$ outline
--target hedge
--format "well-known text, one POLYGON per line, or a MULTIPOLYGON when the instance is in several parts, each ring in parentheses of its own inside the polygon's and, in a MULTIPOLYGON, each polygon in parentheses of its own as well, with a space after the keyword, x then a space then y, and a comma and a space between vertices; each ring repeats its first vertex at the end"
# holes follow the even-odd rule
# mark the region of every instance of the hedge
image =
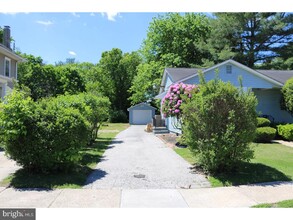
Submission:
POLYGON ((265 118, 258 117, 257 120, 257 127, 269 127, 271 123, 269 119, 265 118))
POLYGON ((277 126, 278 134, 283 138, 290 141, 293 141, 293 124, 289 124, 285 125, 279 125, 277 126))
POLYGON ((276 129, 271 127, 260 127, 256 129, 256 135, 255 142, 262 143, 266 143, 270 142, 275 138, 276 134, 276 129))
POLYGON ((4 144, 6 153, 19 164, 33 172, 40 172, 45 173, 59 171, 67 171, 76 165, 81 158, 79 151, 89 143, 89 141, 96 138, 97 131, 100 121, 106 119, 109 103, 108 99, 100 100, 92 96, 84 94, 69 96, 60 96, 56 98, 45 98, 35 102, 24 92, 14 90, 10 95, 6 96, 6 101, 0 104, 0 141, 4 144))

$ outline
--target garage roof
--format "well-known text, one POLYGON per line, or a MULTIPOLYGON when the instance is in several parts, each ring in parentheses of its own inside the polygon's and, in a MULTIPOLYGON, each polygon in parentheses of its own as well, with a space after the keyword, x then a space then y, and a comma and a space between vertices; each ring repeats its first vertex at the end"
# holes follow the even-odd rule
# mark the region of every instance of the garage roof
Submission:
POLYGON ((143 108, 146 109, 144 108, 153 109, 155 110, 157 108, 153 107, 147 103, 140 103, 138 104, 133 106, 127 109, 128 111, 134 109, 139 108, 143 108))

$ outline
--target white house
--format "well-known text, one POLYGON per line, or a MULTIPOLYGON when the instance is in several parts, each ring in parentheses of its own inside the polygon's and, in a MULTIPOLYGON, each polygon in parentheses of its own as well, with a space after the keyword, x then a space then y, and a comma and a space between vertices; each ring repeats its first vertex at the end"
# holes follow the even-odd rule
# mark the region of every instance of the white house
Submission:
POLYGON ((11 48, 11 44, 10 40, 11 38, 10 31, 10 27, 8 26, 4 26, 3 33, 3 41, 0 45, 0 96, 3 100, 3 97, 13 89, 13 80, 17 80, 17 67, 18 63, 24 60, 24 59, 15 53, 11 48))

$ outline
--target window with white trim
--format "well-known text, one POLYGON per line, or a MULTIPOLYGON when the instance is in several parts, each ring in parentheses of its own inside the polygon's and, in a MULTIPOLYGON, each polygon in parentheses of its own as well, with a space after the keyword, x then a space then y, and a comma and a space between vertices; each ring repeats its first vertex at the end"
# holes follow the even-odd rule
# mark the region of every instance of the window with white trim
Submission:
POLYGON ((226 65, 226 73, 228 74, 232 74, 232 66, 230 65, 226 65))
POLYGON ((5 57, 4 63, 5 61, 4 66, 4 76, 9 77, 10 77, 11 67, 11 60, 9 58, 5 57))

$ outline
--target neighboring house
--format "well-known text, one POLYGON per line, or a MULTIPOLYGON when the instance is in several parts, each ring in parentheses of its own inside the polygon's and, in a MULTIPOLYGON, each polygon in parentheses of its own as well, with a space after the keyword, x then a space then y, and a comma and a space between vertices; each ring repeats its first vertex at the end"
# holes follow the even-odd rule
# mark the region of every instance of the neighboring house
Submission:
POLYGON ((5 95, 9 93, 13 88, 13 80, 17 80, 17 68, 18 62, 24 61, 23 60, 23 58, 16 54, 11 48, 10 43, 11 45, 10 38, 11 40, 10 31, 10 27, 8 26, 4 26, 3 33, 3 43, 0 43, 0 97, 3 99, 5 95))
MULTIPOLYGON (((159 94, 155 98, 161 99, 165 96, 171 84, 179 82, 182 82, 186 84, 199 84, 199 72, 202 72, 206 81, 214 79, 217 73, 220 80, 226 82, 230 81, 234 86, 239 87, 239 78, 241 75, 243 88, 244 90, 251 89, 254 93, 258 100, 258 104, 256 109, 258 113, 276 122, 284 122, 293 123, 293 117, 287 111, 281 110, 280 105, 281 93, 281 89, 287 80, 293 76, 293 70, 288 71, 278 70, 255 70, 248 67, 233 60, 228 60, 226 61, 207 69, 183 68, 165 68, 159 94)), ((166 118, 166 125, 171 132, 181 133, 180 131, 173 126, 175 118, 166 118)))
POLYGON ((135 125, 145 125, 152 122, 153 118, 155 115, 155 108, 146 103, 141 103, 127 109, 129 112, 129 123, 135 125))

